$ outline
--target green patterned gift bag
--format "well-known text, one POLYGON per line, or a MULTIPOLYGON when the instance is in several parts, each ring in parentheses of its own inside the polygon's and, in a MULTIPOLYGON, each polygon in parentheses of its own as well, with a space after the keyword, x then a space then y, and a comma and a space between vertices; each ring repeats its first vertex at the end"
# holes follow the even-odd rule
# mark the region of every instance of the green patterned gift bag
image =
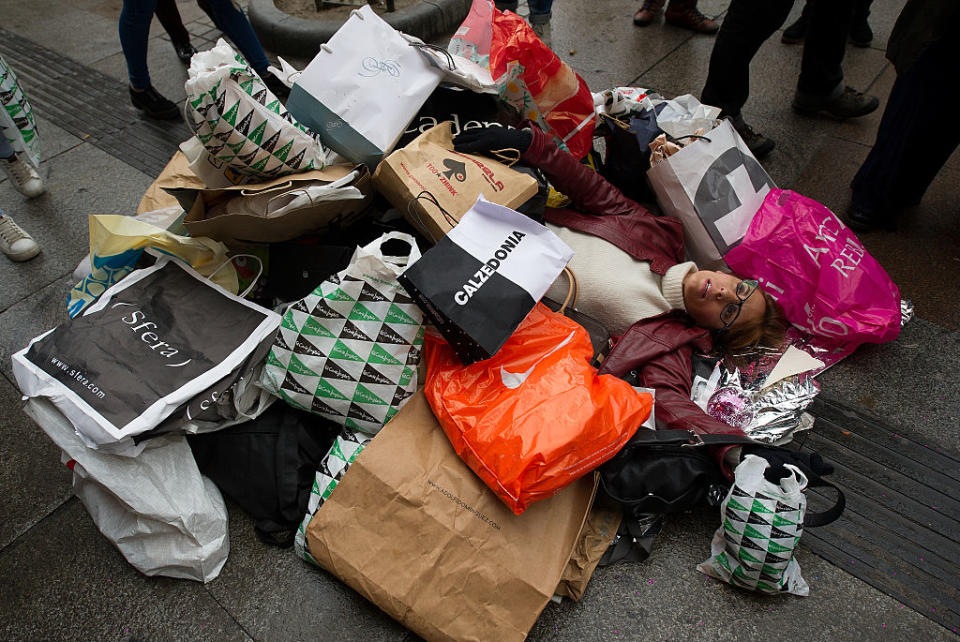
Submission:
POLYGON ((37 126, 31 106, 18 81, 17 76, 4 59, 0 55, 0 102, 3 106, 0 110, 0 127, 16 153, 23 154, 34 167, 39 167, 40 160, 39 149, 39 139, 37 126))
POLYGON ((714 535, 711 545, 712 556, 696 568, 703 573, 736 586, 767 594, 788 593, 805 596, 809 593, 808 585, 801 575, 799 564, 793 555, 802 534, 807 502, 803 490, 807 484, 807 477, 793 465, 785 465, 791 474, 775 484, 765 479, 764 471, 769 465, 766 459, 753 455, 747 455, 735 470, 735 481, 721 506, 722 523, 714 535))
POLYGON ((397 282, 397 276, 421 256, 412 236, 392 231, 356 250, 347 268, 323 282, 312 293, 288 306, 265 367, 262 382, 265 388, 295 407, 330 419, 351 430, 375 434, 417 389, 417 372, 424 332, 422 313, 397 282), (407 257, 384 256, 380 247, 391 239, 402 240, 411 246, 407 257))
POLYGON ((234 177, 234 182, 247 178, 266 180, 297 172, 324 168, 327 155, 317 136, 293 117, 257 74, 224 40, 220 38, 215 48, 193 55, 185 86, 188 121, 206 152, 205 163, 234 177))

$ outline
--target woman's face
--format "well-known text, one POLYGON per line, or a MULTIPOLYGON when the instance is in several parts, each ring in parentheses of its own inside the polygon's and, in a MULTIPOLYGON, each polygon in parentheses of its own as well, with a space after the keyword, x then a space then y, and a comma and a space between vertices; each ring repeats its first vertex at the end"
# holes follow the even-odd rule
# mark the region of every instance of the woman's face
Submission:
MULTIPOLYGON (((714 271, 700 270, 688 275, 683 282, 683 295, 686 309, 700 327, 712 329, 720 329, 724 327, 721 317, 724 308, 729 304, 739 305, 740 300, 736 294, 737 286, 743 280, 734 275, 714 271)), ((764 298, 758 287, 742 304, 739 314, 730 327, 736 327, 748 321, 762 319, 767 305, 764 298)))

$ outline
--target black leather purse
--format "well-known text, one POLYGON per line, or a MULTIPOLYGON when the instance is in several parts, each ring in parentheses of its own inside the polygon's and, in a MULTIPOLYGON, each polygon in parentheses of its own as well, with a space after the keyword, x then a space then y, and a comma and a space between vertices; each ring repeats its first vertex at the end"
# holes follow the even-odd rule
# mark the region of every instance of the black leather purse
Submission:
MULTIPOLYGON (((673 513, 687 511, 704 504, 719 505, 726 493, 729 485, 718 464, 708 451, 711 446, 738 445, 762 448, 767 454, 768 461, 773 453, 787 459, 796 454, 784 448, 772 447, 741 435, 719 434, 700 434, 683 430, 641 430, 610 460, 599 468, 602 490, 612 499, 621 505, 626 519, 638 517, 653 513, 673 513)), ((807 512, 803 526, 821 526, 836 520, 844 510, 845 498, 842 492, 813 471, 808 469, 803 471, 808 478, 808 486, 826 486, 836 489, 838 498, 834 506, 820 512, 807 512)))

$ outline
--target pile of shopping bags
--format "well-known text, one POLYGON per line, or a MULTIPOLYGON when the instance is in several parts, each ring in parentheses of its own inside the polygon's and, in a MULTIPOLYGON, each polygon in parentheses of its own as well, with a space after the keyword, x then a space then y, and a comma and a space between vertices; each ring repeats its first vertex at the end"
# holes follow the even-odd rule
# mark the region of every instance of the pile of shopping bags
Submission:
MULTIPOLYGON (((193 132, 148 192, 138 216, 90 216, 90 254, 68 299, 69 320, 37 337, 12 357, 28 413, 59 447, 74 476, 74 489, 105 536, 143 573, 211 581, 226 564, 229 548, 224 494, 254 518, 257 536, 331 572, 406 626, 427 639, 523 639, 554 595, 580 599, 594 570, 617 538, 622 508, 603 493, 596 471, 656 423, 656 391, 597 368, 613 342, 603 324, 576 310, 577 280, 567 266, 574 251, 542 222, 545 208, 565 201, 543 174, 506 149, 492 157, 456 152, 452 138, 462 129, 486 126, 541 128, 574 163, 586 159, 623 191, 654 196, 666 214, 681 219, 689 256, 702 268, 729 266, 781 289, 791 322, 812 337, 846 346, 896 337, 900 293, 847 229, 824 206, 777 187, 717 110, 689 96, 668 100, 634 87, 595 93, 517 17, 478 0, 446 52, 399 33, 367 6, 357 9, 303 71, 285 78, 293 87, 285 105, 225 42, 195 56, 190 66, 185 113, 193 132), (564 302, 544 297, 558 283, 568 284, 564 302), (606 159, 593 150, 594 136, 607 138, 606 159), (812 267, 801 253, 817 241, 812 267)), ((736 585, 771 593, 807 591, 792 553, 803 529, 806 479, 799 471, 778 485, 762 482, 762 465, 745 459, 721 507, 725 515, 703 572, 736 585), (759 557, 754 533, 766 518, 767 546, 759 557)))

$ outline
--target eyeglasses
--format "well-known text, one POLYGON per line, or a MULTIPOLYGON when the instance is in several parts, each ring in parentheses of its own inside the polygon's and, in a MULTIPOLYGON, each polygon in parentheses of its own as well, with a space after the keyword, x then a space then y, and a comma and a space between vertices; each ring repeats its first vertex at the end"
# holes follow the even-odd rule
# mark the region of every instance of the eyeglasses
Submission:
POLYGON ((758 288, 758 280, 743 280, 738 283, 735 293, 738 299, 738 303, 728 303, 721 311, 720 318, 722 325, 721 329, 726 330, 737 320, 741 312, 743 305, 758 288))

